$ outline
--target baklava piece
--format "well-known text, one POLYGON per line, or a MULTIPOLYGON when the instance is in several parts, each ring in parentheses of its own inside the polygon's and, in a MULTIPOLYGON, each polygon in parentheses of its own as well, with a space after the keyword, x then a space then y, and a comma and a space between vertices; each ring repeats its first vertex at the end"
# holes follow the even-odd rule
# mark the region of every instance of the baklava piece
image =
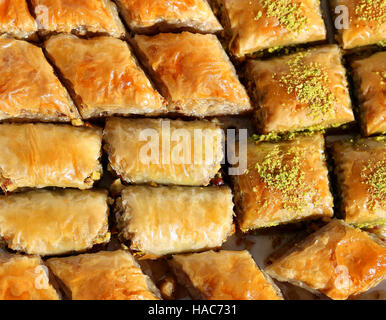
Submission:
POLYGON ((119 38, 125 37, 125 29, 119 18, 118 11, 115 4, 110 0, 31 0, 38 25, 39 33, 44 37, 52 34, 63 33, 73 33, 77 35, 84 36, 96 34, 101 34, 119 38))
POLYGON ((210 251, 186 255, 174 255, 169 263, 181 283, 186 285, 192 297, 196 299, 217 300, 279 300, 283 299, 280 291, 269 277, 261 271, 255 263, 248 251, 228 251, 222 250, 218 252, 210 251))
POLYGON ((4 192, 7 192, 26 187, 40 188, 47 187, 69 187, 83 189, 91 188, 95 180, 99 180, 102 172, 102 167, 99 160, 101 154, 102 130, 97 128, 75 127, 68 125, 42 124, 0 124, 0 147, 2 151, 0 155, 0 186, 4 192))
POLYGON ((371 135, 379 133, 386 133, 386 52, 379 52, 367 58, 354 61, 352 65, 354 80, 355 81, 359 98, 362 130, 365 135, 371 135))
POLYGON ((328 172, 324 152, 324 139, 322 135, 298 137, 292 140, 279 142, 257 142, 249 141, 247 147, 247 168, 244 174, 232 176, 239 224, 242 231, 273 226, 281 224, 294 222, 308 218, 332 217, 333 213, 333 200, 329 187, 328 172))
POLYGON ((78 38, 73 35, 59 35, 50 38, 45 44, 46 49, 50 58, 57 67, 74 93, 74 99, 81 114, 84 119, 120 114, 124 115, 135 114, 159 114, 167 111, 163 104, 163 99, 154 88, 138 64, 127 44, 121 40, 109 37, 98 37, 87 40, 78 38))
POLYGON ((289 282, 309 290, 315 293, 320 292, 335 300, 343 300, 367 291, 386 278, 386 246, 382 241, 359 229, 349 226, 340 220, 334 220, 301 242, 265 269, 267 273, 277 280, 289 282))
POLYGON ((35 37, 37 30, 37 26, 34 19, 29 12, 28 5, 26 0, 2 0, 0 3, 0 34, 5 34, 21 39, 32 39, 35 37))
POLYGON ((331 148, 335 166, 335 172, 340 193, 341 210, 346 222, 361 227, 386 223, 386 139, 381 140, 369 139, 354 139, 346 140, 342 139, 328 144, 331 148))
POLYGON ((48 270, 39 257, 31 256, 25 256, 0 252, 0 300, 59 300, 59 296, 54 288, 50 283, 48 270))
POLYGON ((237 114, 251 110, 250 102, 245 89, 240 83, 235 70, 216 36, 212 35, 193 34, 188 32, 177 34, 166 33, 150 37, 137 34, 134 38, 134 43, 140 56, 160 88, 162 95, 167 99, 169 111, 178 113, 188 116, 202 117, 231 114, 237 114))
POLYGON ((251 60, 247 63, 246 70, 251 95, 257 108, 256 115, 256 120, 259 133, 282 132, 296 131, 307 129, 321 129, 353 122, 354 118, 348 89, 345 69, 341 63, 341 56, 338 46, 330 45, 312 49, 287 56, 265 60, 251 60))
POLYGON ((233 206, 231 190, 227 187, 161 187, 139 186, 130 186, 123 190, 121 196, 117 201, 116 218, 122 238, 131 242, 131 249, 138 251, 146 258, 156 258, 168 254, 197 251, 220 247, 234 231, 233 220, 233 206))
POLYGON ((350 49, 362 46, 372 45, 378 43, 383 44, 386 39, 386 4, 384 0, 331 0, 331 9, 336 15, 336 19, 335 26, 338 27, 338 33, 337 38, 344 49, 350 49))
POLYGON ((159 292, 148 276, 143 273, 131 254, 128 251, 118 250, 116 251, 102 251, 97 253, 74 256, 62 258, 50 258, 46 263, 59 281, 62 289, 65 293, 67 298, 74 300, 159 300, 159 292))
POLYGON ((108 155, 111 167, 117 175, 127 182, 140 183, 146 183, 153 182, 163 184, 190 185, 207 185, 219 170, 224 156, 223 145, 223 132, 216 124, 208 121, 188 121, 153 119, 125 119, 113 118, 107 120, 104 132, 105 149, 108 155))
POLYGON ((43 256, 69 253, 75 251, 83 251, 90 248, 95 244, 106 243, 110 238, 108 231, 108 216, 107 191, 85 191, 68 189, 64 191, 54 191, 42 190, 11 194, 4 196, 0 196, 0 235, 7 243, 10 249, 43 256))
POLYGON ((202 33, 215 33, 221 31, 222 27, 214 15, 207 1, 208 0, 117 0, 117 4, 126 23, 133 32, 146 34, 160 32, 165 32, 185 30, 196 31, 202 33))
POLYGON ((65 122, 73 121, 74 123, 81 122, 78 112, 66 90, 55 75, 53 69, 45 58, 42 49, 25 41, 8 38, 3 36, 0 40, 0 120, 11 119, 65 122))
POLYGON ((229 49, 234 56, 241 58, 248 54, 267 49, 276 49, 279 47, 288 46, 324 40, 326 39, 326 30, 321 11, 319 0, 212 0, 215 10, 219 13, 223 25, 230 40, 229 45, 229 49))

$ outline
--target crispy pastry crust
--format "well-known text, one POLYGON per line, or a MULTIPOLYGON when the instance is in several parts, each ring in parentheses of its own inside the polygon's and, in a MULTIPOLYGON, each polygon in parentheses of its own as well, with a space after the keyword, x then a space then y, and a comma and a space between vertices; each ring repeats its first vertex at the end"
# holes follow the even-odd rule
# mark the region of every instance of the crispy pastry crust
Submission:
POLYGON ((366 291, 385 279, 386 273, 386 247, 379 239, 364 232, 349 226, 340 220, 335 219, 327 225, 307 238, 265 269, 268 274, 280 281, 286 281, 313 291, 318 290, 332 299, 341 300, 366 291))
POLYGON ((335 126, 354 121, 354 116, 352 111, 345 70, 341 62, 341 57, 338 47, 334 45, 329 45, 308 50, 304 52, 269 60, 250 60, 246 67, 246 75, 249 81, 249 89, 257 107, 256 116, 258 129, 260 133, 278 132, 300 130, 308 128, 324 128, 335 126), (308 85, 306 81, 310 82, 321 77, 317 70, 323 72, 327 80, 318 79, 316 83, 323 83, 323 86, 319 89, 313 85, 308 85), (296 78, 307 72, 311 73, 310 78, 298 84, 296 78), (322 101, 312 109, 310 105, 316 96, 322 101), (307 86, 303 89, 291 88, 302 84, 307 86), (323 108, 332 109, 330 113, 317 110, 323 108))
POLYGON ((125 240, 131 240, 131 249, 156 257, 174 253, 189 252, 218 247, 222 244, 233 231, 233 206, 231 190, 227 187, 165 187, 129 186, 122 191, 121 197, 117 202, 116 215, 121 235, 125 240))
POLYGON ((212 35, 193 34, 188 32, 184 32, 180 34, 160 34, 152 37, 135 35, 134 43, 140 56, 160 88, 162 95, 168 100, 168 110, 189 116, 203 117, 210 116, 242 113, 251 110, 250 102, 245 89, 240 83, 235 70, 216 36, 212 35))
POLYGON ((301 17, 308 19, 308 21, 302 29, 298 31, 292 31, 287 28, 274 16, 269 17, 263 0, 212 0, 220 13, 223 26, 231 39, 229 45, 230 50, 233 55, 240 58, 260 50, 282 46, 296 45, 302 43, 313 42, 326 39, 326 30, 321 12, 319 0, 292 0, 287 2, 298 5, 302 2, 301 17))
POLYGON ((114 37, 121 38, 125 37, 125 30, 123 25, 119 18, 118 12, 116 6, 112 1, 108 0, 31 0, 38 25, 40 34, 45 37, 51 34, 60 33, 74 33, 78 35, 99 34, 106 34, 114 37))
POLYGON ((78 38, 72 35, 59 35, 50 38, 45 44, 46 49, 51 59, 59 69, 65 79, 74 92, 75 100, 83 118, 93 118, 102 116, 122 114, 163 114, 166 110, 163 104, 163 99, 154 88, 138 64, 127 44, 123 41, 109 37, 99 37, 88 40, 78 38))
POLYGON ((1 188, 5 191, 12 191, 19 188, 28 187, 40 188, 50 186, 86 189, 92 187, 94 180, 99 180, 102 170, 99 158, 101 153, 102 131, 97 128, 75 127, 68 125, 40 124, 0 124, 0 146, 3 151, 0 154, 0 178, 1 188))
POLYGON ((160 119, 124 119, 115 118, 107 120, 104 132, 105 149, 109 157, 111 167, 121 178, 127 182, 141 183, 154 182, 162 184, 195 185, 208 185, 220 168, 220 163, 223 158, 224 153, 222 145, 223 132, 216 124, 206 121, 191 121, 187 122, 176 120, 164 121, 160 119), (175 151, 179 144, 179 140, 172 140, 182 129, 186 133, 191 146, 190 160, 174 158, 175 151), (143 134, 150 131, 156 134, 159 149, 154 149, 158 152, 158 163, 150 162, 145 162, 144 150, 148 152, 149 138, 143 134), (194 139, 195 130, 202 132, 205 137, 201 151, 195 148, 194 139), (162 141, 170 143, 170 150, 163 146, 162 141), (169 138, 166 127, 170 123, 170 136, 169 138), (202 159, 202 163, 195 162, 195 157, 202 159), (163 151, 170 159, 163 158, 163 151), (213 155, 206 151, 206 145, 213 155), (204 163, 205 155, 208 162, 204 163))
POLYGON ((59 297, 53 286, 50 284, 48 271, 39 257, 35 256, 25 256, 0 252, 0 300, 59 300, 59 297))
MULTIPOLYGON (((383 8, 377 7, 376 8, 375 3, 381 3, 381 1, 346 0, 331 0, 331 8, 333 12, 337 6, 345 6, 348 10, 348 28, 343 28, 338 31, 337 38, 344 49, 351 49, 357 47, 375 44, 386 40, 386 20, 385 16, 386 12, 386 7, 383 3, 383 8), (363 15, 364 10, 370 12, 369 17, 367 14, 363 15), (382 16, 383 14, 383 18, 379 18, 382 16)), ((343 14, 341 10, 339 14, 343 14)))
POLYGON ((53 255, 85 250, 91 247, 95 244, 108 242, 110 238, 108 231, 108 216, 107 191, 84 191, 68 189, 64 191, 50 191, 44 190, 12 194, 0 197, 0 235, 12 250, 21 251, 31 254, 46 255, 53 255))
POLYGON ((81 120, 78 112, 67 92, 55 75, 53 70, 49 63, 47 62, 41 49, 36 46, 24 41, 12 39, 5 37, 0 37, 0 85, 1 89, 0 96, 0 120, 9 119, 34 120, 45 121, 68 122, 74 120, 81 120))
POLYGON ((369 135, 386 132, 386 52, 379 52, 367 58, 354 61, 352 65, 353 73, 359 97, 362 124, 362 128, 365 135, 369 135))
POLYGON ((263 142, 257 143, 249 141, 247 147, 247 172, 241 175, 236 175, 232 177, 234 189, 235 202, 237 209, 239 226, 243 232, 253 229, 274 226, 280 224, 293 222, 309 218, 331 217, 333 213, 333 199, 329 187, 328 172, 324 152, 324 140, 322 134, 297 138, 293 140, 275 143, 271 142, 263 142), (272 180, 267 180, 268 175, 260 173, 257 168, 264 170, 274 164, 276 168, 274 171, 268 170, 272 180))
POLYGON ((37 26, 35 22, 28 9, 28 6, 26 0, 2 0, 0 3, 0 34, 6 34, 20 39, 24 39, 33 38, 37 31, 37 26))
POLYGON ((185 255, 175 255, 169 262, 180 282, 187 286, 192 296, 197 299, 218 300, 281 300, 283 299, 280 291, 269 277, 261 272, 255 263, 248 251, 227 251, 223 250, 218 252, 210 251, 200 253, 185 255))
POLYGON ((54 258, 47 260, 47 265, 61 282, 65 290, 73 300, 158 300, 160 295, 157 289, 148 276, 143 273, 131 254, 128 251, 119 250, 110 252, 104 251, 92 254, 85 254, 63 258, 54 258))
POLYGON ((364 173, 369 170, 364 169, 374 163, 383 161, 383 166, 385 166, 386 156, 386 141, 370 139, 362 139, 355 141, 344 140, 342 139, 328 144, 331 148, 335 165, 335 171, 338 181, 341 198, 342 213, 346 222, 360 226, 369 225, 375 225, 381 223, 386 223, 386 202, 381 203, 378 199, 372 200, 373 196, 369 186, 365 179, 364 173))
POLYGON ((133 32, 138 33, 146 34, 162 32, 167 32, 179 30, 190 30, 205 33, 215 33, 221 31, 222 27, 214 15, 206 0, 117 0, 117 4, 123 17, 130 28, 133 32))

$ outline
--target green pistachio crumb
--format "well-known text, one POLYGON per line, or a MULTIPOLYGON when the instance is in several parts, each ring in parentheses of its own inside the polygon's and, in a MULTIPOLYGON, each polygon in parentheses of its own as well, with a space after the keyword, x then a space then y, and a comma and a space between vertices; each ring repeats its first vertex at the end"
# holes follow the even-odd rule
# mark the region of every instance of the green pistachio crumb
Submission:
POLYGON ((361 21, 372 22, 382 26, 386 21, 386 0, 361 0, 356 4, 355 9, 355 14, 360 22, 361 21))
POLYGON ((381 85, 384 85, 386 82, 386 71, 382 71, 384 72, 376 72, 377 75, 380 76, 381 80, 381 85))
POLYGON ((379 207, 386 210, 386 160, 381 160, 377 161, 371 158, 363 168, 361 172, 362 183, 366 184, 369 194, 369 202, 368 206, 370 210, 374 211, 379 207))
POLYGON ((261 10, 260 9, 254 18, 255 21, 256 19, 256 21, 260 19, 261 18, 263 14, 261 10))
POLYGON ((313 194, 313 190, 307 184, 305 180, 305 174, 301 166, 304 151, 294 147, 287 151, 281 150, 279 146, 275 146, 273 150, 266 155, 261 163, 256 163, 255 167, 261 179, 266 185, 271 190, 280 192, 283 198, 283 209, 287 209, 297 211, 303 211, 307 203, 307 199, 313 194))
POLYGON ((307 62, 303 59, 307 56, 307 53, 299 52, 286 62, 289 67, 289 72, 281 75, 282 76, 273 75, 273 78, 277 79, 282 87, 287 89, 287 94, 295 94, 296 98, 300 103, 308 105, 310 114, 315 120, 326 115, 333 115, 335 102, 335 97, 327 85, 330 81, 327 72, 321 64, 316 62, 307 62))
POLYGON ((308 19, 302 12, 303 4, 294 3, 290 0, 277 0, 273 1, 269 0, 264 0, 263 3, 264 8, 268 17, 272 17, 278 19, 281 25, 285 27, 288 31, 295 32, 299 32, 305 29, 309 23, 308 19))

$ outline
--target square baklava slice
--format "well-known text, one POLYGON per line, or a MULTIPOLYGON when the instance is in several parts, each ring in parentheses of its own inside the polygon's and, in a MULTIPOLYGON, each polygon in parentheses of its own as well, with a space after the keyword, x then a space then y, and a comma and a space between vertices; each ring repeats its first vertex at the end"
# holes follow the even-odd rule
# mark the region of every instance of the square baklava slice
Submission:
POLYGON ((48 270, 39 257, 35 256, 28 256, 16 254, 11 254, 0 251, 0 300, 58 300, 59 298, 58 294, 50 282, 48 270))
POLYGON ((31 0, 31 2, 38 25, 39 33, 44 37, 52 34, 63 33, 73 33, 83 36, 97 34, 102 34, 120 38, 125 37, 126 32, 124 26, 120 20, 116 6, 111 0, 31 0))
POLYGON ((331 9, 336 15, 335 25, 338 33, 337 38, 341 45, 345 49, 350 49, 362 46, 372 45, 378 43, 383 44, 386 39, 386 4, 384 0, 331 0, 330 3, 331 9))
POLYGON ((188 116, 202 117, 231 114, 237 114, 251 110, 249 99, 245 89, 240 82, 233 66, 215 35, 206 35, 185 32, 178 34, 167 33, 154 36, 135 35, 134 43, 143 62, 147 67, 154 80, 160 88, 162 95, 167 99, 169 111, 178 113, 188 116))
POLYGON ((383 281, 386 277, 386 245, 378 238, 346 224, 340 220, 335 219, 299 243, 265 269, 268 274, 279 281, 285 281, 302 287, 315 293, 319 292, 335 300, 343 300, 366 291, 383 281))
POLYGON ((367 139, 339 139, 335 141, 328 142, 328 145, 331 149, 335 167, 335 173, 337 177, 338 188, 340 192, 341 210, 345 221, 350 224, 354 224, 361 227, 371 225, 386 224, 386 138, 381 138, 375 139, 369 138, 367 139))
POLYGON ((98 37, 87 40, 78 38, 73 35, 58 35, 51 38, 45 42, 45 47, 51 60, 58 68, 73 92, 74 99, 81 114, 84 119, 117 114, 159 114, 167 111, 163 104, 163 99, 154 88, 138 64, 126 42, 110 37, 98 37))
POLYGON ((101 156, 102 130, 98 128, 82 127, 75 127, 70 125, 48 124, 37 123, 33 124, 13 124, 5 123, 0 125, 0 149, 4 151, 0 153, 0 187, 5 192, 10 192, 18 189, 31 188, 57 187, 86 189, 92 188, 94 181, 100 180, 103 170, 99 160, 101 156))
POLYGON ((0 38, 0 108, 0 120, 10 119, 61 122, 72 122, 75 124, 81 123, 80 117, 77 110, 68 93, 56 76, 53 69, 46 59, 41 48, 25 41, 12 39, 4 36, 0 38))
POLYGON ((386 52, 378 52, 366 58, 357 60, 352 63, 352 70, 355 83, 357 88, 357 92, 359 100, 359 105, 362 123, 361 124, 363 133, 367 136, 386 132, 386 52))
POLYGON ((128 183, 152 183, 194 186, 208 185, 218 172, 224 157, 223 143, 224 139, 223 132, 216 123, 204 120, 188 121, 161 119, 132 119, 112 118, 107 120, 103 135, 105 144, 104 148, 108 155, 109 166, 115 174, 128 183))
POLYGON ((0 3, 0 34, 5 34, 21 39, 34 39, 37 31, 37 25, 34 19, 30 13, 28 7, 27 0, 2 0, 0 3))
POLYGON ((121 196, 116 202, 116 219, 121 238, 130 242, 131 249, 136 251, 145 258, 155 258, 169 254, 200 251, 220 247, 234 231, 232 193, 229 187, 172 187, 130 186, 123 189, 121 196))
POLYGON ((240 154, 240 157, 247 157, 247 168, 243 174, 232 176, 239 226, 243 232, 253 229, 268 227, 294 222, 309 218, 331 217, 333 213, 333 199, 330 192, 327 168, 324 151, 324 139, 322 135, 298 137, 288 141, 274 142, 261 141, 261 142, 248 141, 246 155, 240 154))
POLYGON ((249 54, 265 49, 276 49, 279 47, 287 46, 318 41, 326 39, 326 30, 320 6, 320 0, 216 0, 212 0, 215 10, 219 13, 223 25, 227 33, 228 38, 230 38, 229 49, 234 56, 241 58, 249 54))
POLYGON ((354 117, 351 105, 345 70, 341 62, 340 49, 334 45, 313 48, 287 56, 264 60, 249 60, 246 66, 246 75, 251 95, 257 108, 256 115, 256 120, 259 133, 282 132, 296 131, 307 129, 320 129, 340 125, 354 121, 354 117))
POLYGON ((196 299, 217 300, 279 300, 283 299, 280 291, 269 277, 259 269, 248 251, 230 251, 222 250, 217 252, 213 251, 209 251, 185 255, 174 255, 169 262, 179 281, 187 287, 192 297, 196 299))
POLYGON ((101 251, 97 253, 84 254, 61 258, 54 258, 48 259, 46 263, 57 279, 66 297, 73 300, 158 300, 160 295, 158 290, 148 276, 144 274, 132 255, 128 251, 120 250, 115 251, 101 251))
POLYGON ((45 190, 31 191, 23 193, 16 193, 0 196, 0 238, 4 239, 10 249, 40 256, 65 254, 90 249, 93 245, 105 243, 111 239, 108 230, 108 200, 106 191, 66 189, 62 191, 45 190))
POLYGON ((160 32, 166 32, 182 30, 194 31, 202 33, 215 33, 221 31, 222 27, 213 13, 207 1, 208 0, 117 0, 117 4, 126 23, 133 32, 145 34, 160 32))

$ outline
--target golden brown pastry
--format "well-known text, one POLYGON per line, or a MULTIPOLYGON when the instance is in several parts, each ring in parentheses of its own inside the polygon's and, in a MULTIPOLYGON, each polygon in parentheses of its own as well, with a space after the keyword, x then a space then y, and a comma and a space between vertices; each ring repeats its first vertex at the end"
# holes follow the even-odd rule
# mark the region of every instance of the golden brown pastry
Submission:
POLYGON ((39 32, 44 36, 54 33, 74 33, 78 35, 99 34, 107 34, 114 37, 121 38, 125 37, 125 30, 123 25, 119 18, 118 12, 115 4, 110 0, 30 0, 34 9, 34 13, 39 26, 39 32))
POLYGON ((80 39, 73 35, 59 35, 50 38, 45 44, 46 49, 50 57, 75 93, 75 100, 81 114, 84 119, 117 114, 159 114, 167 111, 163 104, 163 99, 154 88, 142 70, 125 42, 111 37, 99 37, 88 40, 80 39))
POLYGON ((318 41, 326 39, 326 30, 322 16, 319 0, 219 0, 212 0, 216 11, 218 11, 225 29, 230 39, 229 47, 232 54, 239 58, 257 51, 270 48, 276 49, 278 47, 318 41))
POLYGON ((222 250, 218 252, 210 251, 186 255, 174 255, 170 263, 180 282, 188 287, 191 296, 197 299, 218 300, 279 300, 283 299, 280 291, 269 277, 261 271, 255 263, 248 251, 228 251, 222 250))
POLYGON ((45 58, 41 48, 24 41, 12 39, 4 37, 0 37, 0 116, 0 120, 17 118, 18 119, 26 120, 30 119, 42 121, 69 122, 69 121, 80 122, 80 117, 78 112, 66 90, 62 85, 55 75, 52 68, 45 58))
POLYGON ((331 127, 354 121, 353 113, 347 83, 345 70, 341 62, 341 57, 338 46, 329 45, 308 50, 291 55, 269 60, 249 60, 246 68, 251 94, 257 107, 256 118, 258 129, 260 133, 278 132, 331 127))
POLYGON ((28 9, 27 0, 2 0, 0 3, 0 34, 5 34, 21 39, 25 39, 33 37, 37 31, 37 26, 35 22, 28 9))
POLYGON ((329 143, 332 151, 341 199, 341 209, 344 219, 347 223, 354 224, 361 227, 371 225, 386 223, 386 139, 371 139, 345 140, 342 139, 329 143))
POLYGON ((247 169, 244 174, 232 176, 239 224, 242 231, 259 228, 274 226, 280 224, 293 222, 308 218, 332 217, 333 213, 333 200, 329 187, 328 172, 324 152, 324 139, 322 135, 317 134, 312 136, 299 137, 292 140, 279 142, 257 142, 249 141, 247 147, 247 169))
POLYGON ((233 231, 233 206, 231 190, 227 187, 161 187, 139 186, 129 186, 122 191, 121 198, 117 199, 116 215, 118 226, 124 239, 131 241, 131 248, 144 254, 151 258, 176 253, 197 251, 210 248, 220 247, 227 238, 233 231))
POLYGON ((195 185, 207 185, 220 169, 220 164, 224 155, 222 144, 223 138, 223 132, 216 124, 208 121, 188 121, 153 119, 125 119, 113 118, 107 120, 104 132, 105 149, 109 157, 110 165, 117 175, 127 182, 141 183, 154 182, 162 184, 195 185), (198 137, 198 133, 203 135, 198 137))
POLYGON ((49 281, 48 269, 43 264, 43 263, 39 257, 31 256, 25 256, 0 252, 0 300, 58 300, 59 296, 49 281))
POLYGON ((319 291, 332 299, 341 300, 366 291, 379 283, 386 278, 386 245, 376 237, 372 237, 367 233, 349 226, 340 220, 334 220, 307 238, 265 269, 268 274, 280 281, 286 281, 305 288, 314 292, 319 291))
POLYGON ((379 52, 367 58, 354 61, 352 65, 353 73, 357 88, 357 92, 359 96, 361 117, 362 123, 361 123, 364 134, 369 135, 380 133, 386 133, 386 52, 379 52))
POLYGON ((117 0, 117 4, 120 10, 122 15, 130 29, 136 33, 142 33, 165 32, 180 30, 191 30, 206 33, 214 33, 222 30, 222 27, 212 12, 207 0, 117 0))
POLYGON ((203 117, 208 116, 231 114, 238 114, 252 109, 245 89, 239 81, 234 68, 216 36, 212 35, 193 34, 188 32, 177 34, 167 33, 150 37, 135 35, 134 41, 140 56, 160 88, 162 95, 168 100, 168 110, 189 116, 203 117))
POLYGON ((109 252, 105 251, 91 254, 84 254, 76 256, 61 258, 52 258, 47 260, 47 264, 50 269, 61 282, 68 298, 75 300, 159 300, 159 292, 148 276, 143 273, 131 254, 128 251, 118 250, 109 252))
POLYGON ((74 190, 68 189, 64 191, 54 191, 42 190, 11 194, 4 196, 0 196, 0 235, 7 243, 10 249, 43 256, 61 254, 89 249, 95 244, 108 242, 110 238, 108 231, 108 214, 107 191, 74 190))
POLYGON ((97 128, 75 127, 68 125, 42 124, 0 124, 0 166, 0 187, 6 192, 25 187, 41 188, 49 186, 78 188, 83 189, 91 188, 95 180, 99 180, 102 172, 102 167, 99 161, 101 150, 102 130, 97 128))
POLYGON ((337 38, 344 49, 351 49, 356 47, 370 45, 386 41, 386 4, 384 0, 331 0, 331 8, 334 13, 336 7, 337 8, 336 17, 339 28, 337 38), (346 8, 342 12, 342 5, 346 8), (348 22, 346 27, 343 22, 348 22), (343 19, 347 16, 347 20, 343 19))

